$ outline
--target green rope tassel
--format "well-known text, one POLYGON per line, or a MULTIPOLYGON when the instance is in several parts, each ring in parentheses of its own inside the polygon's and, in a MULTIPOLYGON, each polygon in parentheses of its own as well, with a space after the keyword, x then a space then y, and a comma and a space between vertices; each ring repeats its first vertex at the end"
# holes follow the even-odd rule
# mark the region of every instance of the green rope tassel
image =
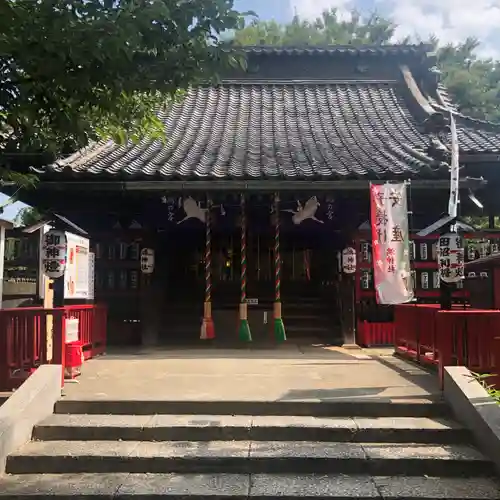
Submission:
POLYGON ((287 339, 284 324, 282 318, 275 318, 274 321, 274 332, 275 340, 278 342, 285 342, 287 339))
POLYGON ((243 342, 250 342, 252 341, 252 337, 249 324, 247 319, 240 319, 239 332, 239 340, 243 342))

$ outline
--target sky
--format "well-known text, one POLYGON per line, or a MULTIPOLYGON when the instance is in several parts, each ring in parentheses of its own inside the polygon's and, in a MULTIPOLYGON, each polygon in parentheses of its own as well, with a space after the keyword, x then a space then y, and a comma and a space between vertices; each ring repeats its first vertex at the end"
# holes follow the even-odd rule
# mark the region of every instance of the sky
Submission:
POLYGON ((353 8, 366 13, 375 11, 384 16, 392 18, 399 26, 395 38, 400 39, 406 36, 418 35, 424 38, 433 33, 443 42, 458 42, 469 36, 482 40, 481 55, 487 57, 500 57, 500 0, 335 0, 235 0, 235 6, 239 11, 252 10, 263 20, 272 19, 282 22, 289 21, 295 12, 306 18, 313 18, 327 8, 337 8, 340 13, 346 13, 353 8))
MULTIPOLYGON (((240 11, 252 10, 263 20, 273 19, 279 22, 288 22, 295 12, 305 18, 314 18, 327 8, 337 8, 340 14, 345 14, 354 8, 366 13, 375 11, 384 16, 391 17, 399 26, 395 35, 396 40, 408 36, 418 35, 424 39, 431 34, 435 34, 443 43, 460 41, 470 35, 483 41, 479 52, 481 56, 500 58, 500 0, 413 0, 235 0, 235 7, 240 11)), ((12 220, 24 205, 16 203, 7 207, 0 217, 12 220)), ((0 207, 8 198, 0 193, 0 207)))

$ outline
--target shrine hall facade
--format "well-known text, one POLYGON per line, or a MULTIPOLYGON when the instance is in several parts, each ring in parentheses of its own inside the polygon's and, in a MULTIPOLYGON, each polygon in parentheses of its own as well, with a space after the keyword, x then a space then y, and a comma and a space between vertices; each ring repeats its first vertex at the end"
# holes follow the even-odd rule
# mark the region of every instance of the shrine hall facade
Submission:
MULTIPOLYGON (((456 119, 460 153, 461 215, 500 215, 499 201, 495 193, 500 182, 500 125, 462 116, 441 83, 435 57, 427 45, 303 48, 247 47, 248 71, 223 75, 218 86, 198 86, 159 113, 165 125, 166 141, 144 140, 137 144, 118 145, 111 141, 101 141, 43 168, 37 189, 26 193, 25 202, 60 213, 89 232, 96 259, 96 300, 109 304, 110 343, 150 343, 198 341, 202 322, 210 315, 217 340, 238 342, 238 320, 246 314, 254 341, 270 339, 277 314, 285 325, 287 338, 316 338, 327 343, 345 342, 360 321, 388 321, 392 311, 374 304, 369 228, 369 182, 408 182, 411 233, 435 221, 447 208, 449 191, 450 137, 448 126, 450 112, 456 119), (356 248, 358 266, 353 276, 343 273, 336 256, 346 247, 356 248), (154 250, 154 268, 152 274, 141 273, 140 254, 145 247, 154 250), (472 191, 485 207, 482 213, 467 196, 472 191)), ((414 257, 416 297, 437 302, 440 293, 434 282, 433 240, 425 248, 417 243, 414 257)))

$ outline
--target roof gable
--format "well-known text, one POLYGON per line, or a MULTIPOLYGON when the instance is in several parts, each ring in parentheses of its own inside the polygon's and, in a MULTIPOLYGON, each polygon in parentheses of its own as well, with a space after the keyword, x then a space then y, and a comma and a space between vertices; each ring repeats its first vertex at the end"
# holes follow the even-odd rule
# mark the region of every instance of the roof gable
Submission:
POLYGON ((248 68, 246 72, 236 69, 222 76, 223 81, 233 80, 274 81, 320 80, 352 81, 357 80, 375 81, 399 80, 399 65, 406 65, 414 69, 428 67, 433 64, 432 59, 429 55, 430 46, 422 45, 384 46, 340 46, 318 47, 271 47, 265 46, 243 47, 248 59, 248 68))

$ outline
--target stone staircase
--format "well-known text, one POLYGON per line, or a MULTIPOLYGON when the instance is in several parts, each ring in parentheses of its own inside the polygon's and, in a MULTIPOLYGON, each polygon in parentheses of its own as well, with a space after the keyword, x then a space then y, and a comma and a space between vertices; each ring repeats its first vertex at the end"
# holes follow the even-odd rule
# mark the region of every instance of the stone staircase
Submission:
POLYGON ((75 401, 63 400, 57 403, 54 414, 34 429, 33 440, 7 459, 7 475, 0 480, 0 498, 69 497, 102 498, 246 498, 425 499, 500 499, 500 483, 496 481, 494 466, 471 443, 469 433, 449 418, 446 406, 441 403, 342 402, 338 403, 280 402, 259 402, 75 401))
POLYGON ((313 338, 325 343, 341 345, 343 342, 340 326, 340 318, 335 314, 335 310, 333 304, 329 303, 322 297, 297 298, 292 296, 284 298, 283 307, 283 316, 286 322, 286 327, 287 337, 292 340, 298 338, 313 338))

